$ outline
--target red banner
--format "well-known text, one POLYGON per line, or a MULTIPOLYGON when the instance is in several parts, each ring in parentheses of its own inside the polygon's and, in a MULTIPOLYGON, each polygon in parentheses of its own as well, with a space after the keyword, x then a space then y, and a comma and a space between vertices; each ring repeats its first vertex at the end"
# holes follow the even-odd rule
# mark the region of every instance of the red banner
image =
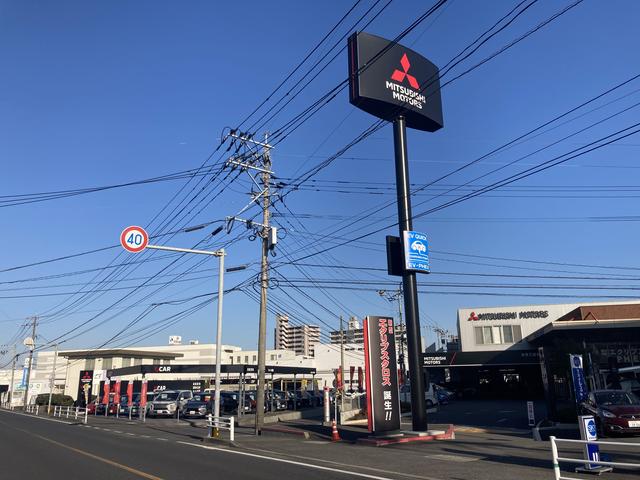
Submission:
POLYGON ((101 403, 108 405, 109 403, 110 383, 108 379, 104 382, 103 393, 103 398, 101 403))
POLYGON ((142 382, 141 393, 140 403, 140 407, 143 408, 146 406, 147 400, 147 380, 143 380, 142 382))
POLYGON ((127 388, 128 406, 131 407, 133 404, 133 387, 134 385, 132 380, 131 379, 128 383, 127 388))
POLYGON ((121 404, 120 403, 120 397, 121 383, 120 379, 117 379, 115 383, 114 392, 114 403, 117 405, 121 404))

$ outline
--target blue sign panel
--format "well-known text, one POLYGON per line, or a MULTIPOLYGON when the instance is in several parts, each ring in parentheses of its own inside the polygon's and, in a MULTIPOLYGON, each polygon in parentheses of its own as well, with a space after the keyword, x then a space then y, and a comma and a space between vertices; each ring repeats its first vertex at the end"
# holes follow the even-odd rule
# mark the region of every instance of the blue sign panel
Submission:
POLYGON ((430 271, 428 248, 428 243, 426 235, 422 233, 413 231, 403 231, 403 242, 405 265, 405 270, 425 273, 429 273, 430 271))
POLYGON ((570 362, 576 403, 580 404, 586 400, 588 396, 588 390, 586 384, 583 367, 582 355, 570 355, 570 362))

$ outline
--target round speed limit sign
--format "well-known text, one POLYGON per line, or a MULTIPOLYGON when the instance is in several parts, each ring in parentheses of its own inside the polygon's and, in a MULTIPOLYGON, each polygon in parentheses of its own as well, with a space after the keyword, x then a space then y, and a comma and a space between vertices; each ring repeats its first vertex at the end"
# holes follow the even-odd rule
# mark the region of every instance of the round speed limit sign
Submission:
POLYGON ((143 228, 136 226, 129 226, 123 230, 120 236, 120 242, 123 248, 128 251, 134 253, 140 252, 146 248, 149 238, 147 232, 143 228))

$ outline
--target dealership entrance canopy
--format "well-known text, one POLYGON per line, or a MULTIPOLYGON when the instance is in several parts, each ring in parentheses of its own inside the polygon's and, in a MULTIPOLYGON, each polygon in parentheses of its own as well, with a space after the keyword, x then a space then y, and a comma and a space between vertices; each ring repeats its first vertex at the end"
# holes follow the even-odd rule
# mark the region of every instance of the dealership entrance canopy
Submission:
MULTIPOLYGON (((107 378, 112 378, 132 375, 163 374, 214 374, 216 366, 212 364, 196 364, 188 365, 172 364, 170 365, 139 365, 115 369, 107 370, 107 378)), ((316 375, 316 368, 284 366, 266 366, 265 372, 269 374, 288 375, 316 375)), ((257 374, 257 365, 227 364, 221 365, 221 373, 226 374, 245 375, 257 374)))

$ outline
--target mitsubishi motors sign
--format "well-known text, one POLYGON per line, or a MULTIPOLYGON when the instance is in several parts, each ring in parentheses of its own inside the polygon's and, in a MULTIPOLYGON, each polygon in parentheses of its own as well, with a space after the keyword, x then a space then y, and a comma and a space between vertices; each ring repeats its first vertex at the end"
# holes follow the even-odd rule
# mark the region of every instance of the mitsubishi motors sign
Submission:
POLYGON ((443 119, 440 92, 439 71, 435 65, 414 51, 399 44, 371 34, 361 32, 352 34, 348 41, 349 69, 350 103, 373 115, 392 122, 400 115, 406 117, 407 127, 432 132, 443 127, 443 119))

